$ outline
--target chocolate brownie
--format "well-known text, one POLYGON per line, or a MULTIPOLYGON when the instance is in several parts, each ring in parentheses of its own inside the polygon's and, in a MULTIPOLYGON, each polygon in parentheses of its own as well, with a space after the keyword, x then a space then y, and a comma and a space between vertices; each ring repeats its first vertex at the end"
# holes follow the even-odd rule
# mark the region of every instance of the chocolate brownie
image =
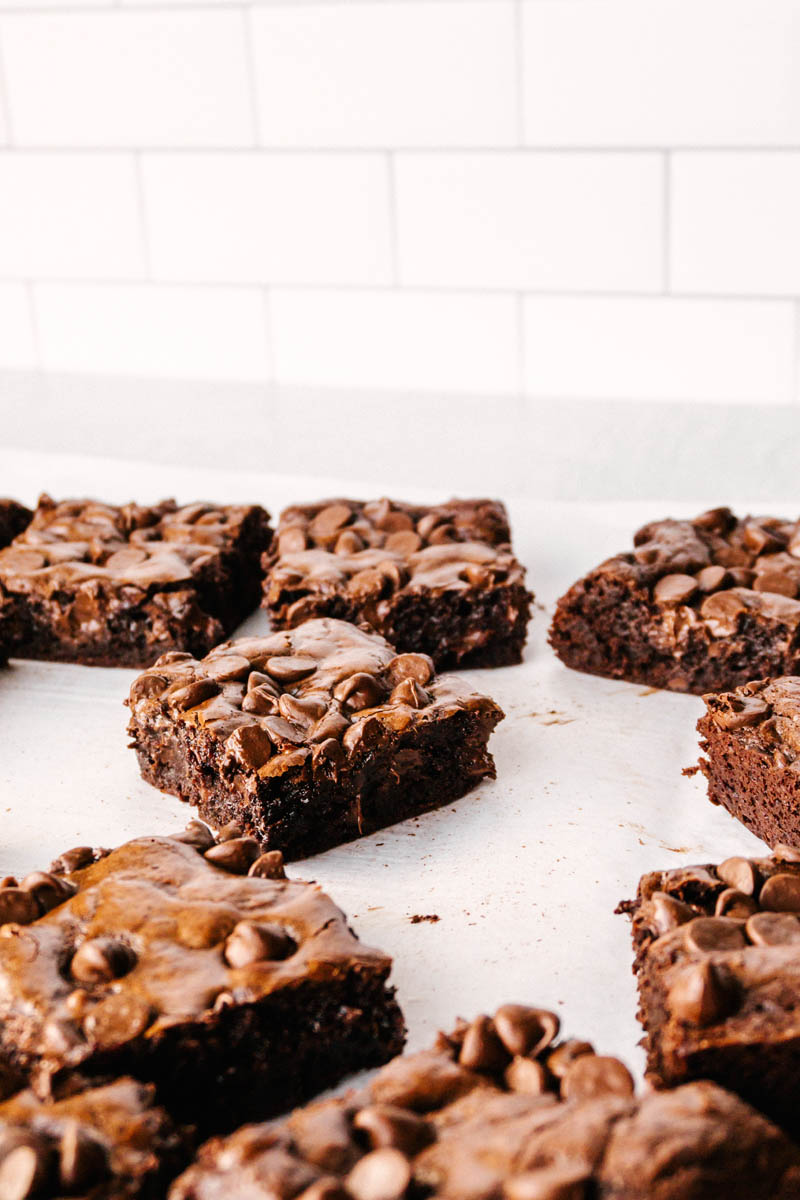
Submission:
POLYGON ((139 838, 111 851, 80 847, 65 853, 50 869, 0 886, 0 1061, 21 1075, 40 1097, 59 1097, 99 1080, 126 1074, 156 1085, 158 1099, 176 1119, 216 1133, 256 1114, 271 1115, 324 1088, 351 1071, 383 1062, 403 1046, 403 1018, 387 983, 391 959, 362 945, 348 928, 344 915, 316 885, 285 878, 280 854, 261 855, 258 844, 230 829, 220 841, 198 821, 180 836, 139 838))
POLYGON ((55 501, 43 495, 30 524, 0 554, 0 623, 13 630, 12 652, 19 656, 116 666, 147 666, 170 648, 203 653, 227 635, 257 606, 260 593, 260 556, 269 540, 268 514, 258 506, 215 506, 199 503, 179 507, 173 500, 150 506, 113 506, 90 500, 55 501))
POLYGON ((35 1197, 75 1197, 84 1200, 162 1200, 166 1186, 186 1162, 190 1152, 185 1136, 177 1131, 167 1113, 154 1102, 154 1088, 127 1077, 58 1101, 43 1101, 27 1090, 0 1106, 0 1196, 5 1200, 31 1200, 35 1197))
POLYGON ((492 1019, 482 1016, 439 1039, 433 1049, 394 1060, 362 1089, 299 1109, 284 1121, 250 1126, 203 1146, 194 1165, 174 1183, 169 1200, 272 1200, 276 1197, 296 1197, 300 1200, 395 1200, 439 1196, 460 1200, 716 1200, 785 1200, 800 1195, 800 1150, 777 1128, 735 1096, 708 1082, 690 1084, 671 1092, 635 1098, 632 1078, 620 1060, 595 1055, 588 1043, 572 1040, 555 1043, 559 1020, 554 1014, 507 1004, 492 1019))
POLYGON ((5 546, 26 527, 33 515, 29 509, 13 500, 0 497, 0 548, 5 546))
POLYGON ((550 632, 550 642, 563 662, 577 670, 687 692, 701 693, 736 687, 752 679, 800 672, 800 522, 770 517, 737 517, 726 507, 708 511, 691 521, 665 520, 650 523, 635 533, 633 551, 613 556, 579 581, 559 600, 550 632))
POLYGON ((367 621, 401 651, 429 654, 438 668, 498 666, 521 662, 532 598, 525 586, 525 571, 512 553, 507 513, 501 502, 490 500, 455 500, 437 506, 416 506, 386 499, 371 502, 339 499, 286 509, 281 515, 278 531, 265 561, 264 604, 277 628, 290 628, 310 618, 326 616, 353 621, 367 621))
POLYGON ((640 882, 637 899, 619 906, 631 915, 640 1002, 639 1016, 646 1032, 649 1076, 657 1086, 672 1086, 694 1079, 711 1079, 739 1094, 797 1136, 800 1132, 800 856, 787 849, 763 859, 730 858, 719 864, 674 869, 645 875, 640 882))
POLYGON ((461 797, 485 777, 495 774, 486 743, 503 713, 493 701, 472 691, 459 678, 435 675, 430 657, 414 653, 399 654, 379 635, 346 622, 321 618, 269 636, 241 638, 217 647, 202 661, 170 653, 134 681, 130 692, 130 732, 144 779, 196 805, 201 815, 218 827, 233 819, 264 845, 297 859, 461 797))
POLYGON ((707 777, 709 800, 723 806, 771 847, 781 843, 800 847, 800 677, 784 676, 776 679, 755 681, 731 692, 704 695, 707 712, 697 723, 704 755, 697 766, 684 772, 690 774, 700 771, 707 777))

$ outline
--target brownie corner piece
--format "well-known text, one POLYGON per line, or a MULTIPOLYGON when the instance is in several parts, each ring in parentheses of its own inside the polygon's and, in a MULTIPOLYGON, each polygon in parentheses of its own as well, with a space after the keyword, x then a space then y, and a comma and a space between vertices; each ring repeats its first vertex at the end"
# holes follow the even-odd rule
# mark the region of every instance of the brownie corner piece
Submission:
POLYGON ((176 1127, 165 1110, 155 1103, 154 1088, 126 1076, 58 1100, 43 1100, 27 1089, 0 1105, 0 1194, 4 1200, 34 1200, 38 1197, 68 1196, 91 1200, 160 1200, 168 1184, 188 1161, 192 1147, 190 1131, 176 1127))
POLYGON ((771 517, 736 517, 728 508, 717 508, 689 520, 654 520, 635 533, 631 550, 608 559, 575 583, 558 602, 548 637, 553 649, 566 665, 579 671, 686 692, 701 693, 735 687, 757 678, 792 673, 800 657, 800 522, 771 517))
POLYGON ((382 1063, 403 1046, 404 1022, 388 980, 391 958, 360 943, 336 905, 314 884, 285 878, 280 854, 261 855, 259 845, 229 829, 221 841, 198 821, 179 836, 138 838, 110 851, 80 846, 64 854, 50 868, 0 888, 0 1061, 45 1099, 56 1099, 125 1073, 155 1086, 157 1100, 178 1120, 209 1134, 230 1128, 252 1115, 271 1116, 331 1085, 350 1072, 382 1063))
POLYGON ((503 714, 493 700, 474 692, 458 677, 436 675, 429 657, 414 653, 398 654, 382 636, 344 621, 322 618, 268 636, 237 639, 217 647, 200 662, 185 655, 167 655, 132 683, 129 732, 145 780, 197 806, 201 816, 219 828, 233 819, 266 847, 297 859, 457 799, 495 771, 487 740, 503 714))
POLYGON ((578 1038, 558 1040, 558 1015, 525 1005, 509 1004, 440 1035, 430 1049, 396 1058, 359 1089, 311 1104, 270 1125, 251 1125, 202 1146, 194 1162, 172 1187, 169 1200, 217 1200, 225 1196, 270 1200, 277 1196, 363 1200, 411 1200, 415 1197, 527 1200, 708 1200, 724 1195, 734 1200, 793 1200, 800 1190, 800 1151, 781 1130, 734 1095, 708 1082, 691 1083, 674 1091, 636 1096, 632 1077, 621 1060, 595 1053, 590 1044, 578 1038))
POLYGON ((784 676, 769 680, 754 681, 730 692, 706 694, 703 698, 706 708, 697 725, 703 754, 697 767, 707 779, 709 800, 727 810, 770 847, 783 844, 800 848, 800 676, 784 676))
POLYGON ((657 1087, 674 1087, 691 1080, 709 1079, 738 1094, 797 1138, 800 1124, 800 858, 789 848, 764 859, 733 857, 722 862, 652 872, 641 879, 635 900, 620 906, 631 917, 635 971, 639 992, 639 1018, 645 1030, 648 1076, 657 1087))
POLYGON ((309 618, 326 616, 354 621, 365 620, 401 651, 431 655, 438 668, 503 666, 521 662, 532 598, 525 585, 525 571, 513 553, 507 512, 501 501, 485 499, 457 499, 431 507, 384 499, 373 501, 337 499, 285 509, 269 552, 265 557, 264 603, 276 628, 289 628, 309 618))
POLYGON ((55 501, 43 494, 29 524, 0 553, 0 622, 10 631, 12 651, 18 656, 116 666, 146 666, 171 648, 203 653, 227 635, 258 605, 261 587, 260 558, 271 537, 268 513, 258 505, 177 504, 170 500, 153 505, 111 505, 92 500, 55 501))

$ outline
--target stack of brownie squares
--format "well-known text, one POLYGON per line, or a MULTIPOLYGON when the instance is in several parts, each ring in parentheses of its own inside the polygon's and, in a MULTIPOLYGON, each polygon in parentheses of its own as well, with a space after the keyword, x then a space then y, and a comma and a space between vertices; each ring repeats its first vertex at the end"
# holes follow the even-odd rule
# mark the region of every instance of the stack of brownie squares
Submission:
POLYGON ((558 607, 551 640, 569 666, 688 691, 737 686, 732 695, 710 697, 702 728, 712 795, 763 836, 774 834, 772 857, 646 875, 631 912, 654 1092, 637 1094, 629 1069, 578 1037, 562 1038, 556 1013, 513 1003, 457 1023, 421 1053, 402 1054, 406 1032, 385 953, 364 946, 318 885, 287 877, 283 861, 305 857, 459 798, 496 770, 487 744, 503 710, 448 670, 520 663, 532 602, 500 502, 464 499, 426 507, 395 501, 337 499, 286 509, 274 535, 259 505, 113 505, 42 498, 35 512, 0 502, 0 654, 141 668, 128 693, 129 731, 144 779, 194 805, 201 818, 172 836, 142 836, 115 848, 80 845, 25 877, 0 879, 0 1200, 71 1197, 95 1200, 589 1200, 785 1200, 800 1196, 799 1062, 800 896, 800 800, 794 793, 794 713, 800 730, 800 681, 788 678, 800 632, 800 576, 791 591, 794 529, 778 521, 738 521, 724 509, 689 522, 659 522, 638 534, 635 548, 576 585, 558 607), (307 1100, 368 1066, 381 1068, 367 1083, 333 1099, 307 1100), (226 640, 262 599, 272 632, 226 640))

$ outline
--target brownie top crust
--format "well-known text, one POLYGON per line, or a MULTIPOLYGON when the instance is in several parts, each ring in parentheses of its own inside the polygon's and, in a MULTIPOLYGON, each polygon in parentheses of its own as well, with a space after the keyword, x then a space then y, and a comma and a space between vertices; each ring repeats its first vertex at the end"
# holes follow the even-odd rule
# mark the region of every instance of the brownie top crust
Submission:
POLYGON ((524 585, 524 570, 511 552, 508 518, 503 504, 493 500, 456 500, 437 506, 416 506, 386 499, 370 502, 335 498, 314 505, 289 507, 281 515, 278 530, 263 563, 269 572, 266 596, 268 606, 286 605, 285 620, 291 625, 303 620, 314 610, 308 598, 345 591, 362 608, 374 602, 377 614, 399 591, 464 591, 503 583, 524 585))
POLYGON ((772 856, 762 859, 730 858, 717 865, 702 865, 649 873, 640 882, 637 899, 619 907, 632 916, 637 971, 646 970, 651 984, 657 976, 664 1016, 658 1034, 663 1039, 666 1029, 681 1027, 686 1043, 707 1048, 739 1038, 751 1041, 800 1034, 800 853, 788 847, 776 847, 772 856))
POLYGON ((791 1197, 800 1179, 800 1152, 771 1124, 732 1095, 709 1083, 695 1083, 671 1092, 636 1098, 632 1078, 620 1060, 596 1055, 588 1043, 574 1039, 556 1042, 559 1024, 556 1014, 519 1005, 504 1005, 492 1018, 481 1016, 439 1037, 433 1049, 394 1059, 363 1089, 295 1110, 287 1120, 245 1127, 228 1138, 207 1142, 194 1165, 174 1184, 169 1200, 220 1200, 233 1195, 259 1200, 278 1196, 317 1200, 400 1200, 404 1197, 440 1195, 457 1200, 588 1200, 589 1196, 630 1200, 693 1200, 718 1194, 713 1185, 736 1181, 728 1196, 791 1197), (742 1191, 735 1172, 746 1171, 749 1191, 742 1191))
POLYGON ((723 507, 707 511, 692 520, 662 520, 649 523, 635 533, 633 551, 615 556, 600 565, 593 574, 625 577, 650 592, 650 602, 670 616, 663 629, 664 640, 679 643, 687 628, 702 623, 712 638, 727 637, 736 633, 740 616, 748 612, 778 621, 794 630, 800 623, 800 520, 791 521, 775 517, 736 517, 730 509, 723 507))
POLYGON ((219 645, 201 661, 180 653, 169 652, 133 682, 128 704, 141 717, 160 711, 169 718, 200 726, 224 744, 223 757, 264 777, 277 776, 311 758, 315 766, 321 759, 337 766, 380 742, 384 737, 462 710, 486 714, 498 722, 503 715, 499 707, 454 676, 435 676, 432 659, 419 653, 398 654, 382 636, 344 621, 322 618, 268 636, 241 638, 219 645))
POLYGON ((124 1077, 110 1083, 58 1101, 41 1101, 29 1090, 0 1105, 0 1193, 4 1200, 30 1200, 34 1197, 70 1196, 93 1200, 156 1195, 156 1179, 180 1168, 182 1141, 164 1110, 155 1105, 153 1087, 124 1077))
POLYGON ((197 503, 179 507, 172 499, 150 506, 131 504, 115 506, 84 499, 56 502, 44 494, 29 525, 0 554, 0 583, 17 592, 40 590, 51 592, 95 579, 117 588, 128 586, 144 591, 177 585, 197 579, 213 563, 215 554, 233 547, 248 515, 259 512, 266 523, 267 514, 256 506, 215 506, 197 503))
POLYGON ((193 822, 185 833, 172 837, 141 837, 111 851, 78 847, 54 862, 49 872, 36 872, 21 881, 6 880, 0 890, 0 1019, 18 1060, 35 1059, 45 1077, 139 1038, 151 1041, 171 1026, 211 1021, 213 1012, 234 1004, 251 1004, 281 989, 342 978, 349 970, 380 977, 387 975, 392 960, 360 943, 349 929, 344 915, 316 885, 285 879, 280 853, 261 854, 257 843, 228 829, 217 839, 201 822, 193 822))
POLYGON ((721 730, 737 734, 737 739, 769 756, 775 766, 800 772, 800 676, 782 676, 774 679, 754 681, 727 693, 710 693, 703 696, 709 719, 721 730))

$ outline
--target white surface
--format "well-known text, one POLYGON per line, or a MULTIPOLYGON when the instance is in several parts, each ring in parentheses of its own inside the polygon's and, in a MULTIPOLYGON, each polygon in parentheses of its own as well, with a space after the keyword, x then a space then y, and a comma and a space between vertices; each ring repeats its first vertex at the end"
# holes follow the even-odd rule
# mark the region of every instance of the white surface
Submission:
MULTIPOLYGON (((491 742, 499 776, 454 805, 290 867, 291 876, 317 879, 349 914, 359 935, 395 956, 394 976, 414 1047, 426 1042, 434 1029, 511 999, 556 1007, 563 1013, 567 1031, 592 1038, 599 1047, 641 1066, 627 921, 612 914, 619 899, 632 896, 643 870, 759 852, 759 844, 728 816, 706 802, 701 782, 680 775, 698 756, 694 724, 702 705, 698 699, 582 676, 564 669, 545 644, 548 608, 575 576, 629 542, 632 530, 645 519, 682 508, 672 504, 567 505, 519 503, 512 505, 515 542, 538 597, 525 664, 514 668, 466 673, 471 682, 494 697, 507 713, 491 742), (438 923, 410 924, 413 914, 438 914, 438 923)), ((0 676, 0 809, 4 815, 0 874, 36 869, 70 844, 113 844, 133 835, 179 829, 193 811, 143 783, 126 743, 124 697, 135 672, 18 662, 0 676)), ((173 491, 180 499, 261 500, 274 511, 288 501, 314 498, 323 487, 359 494, 361 482, 293 479, 171 468, 138 468, 108 460, 46 459, 0 452, 3 489, 32 500, 34 476, 60 495, 88 491, 113 499, 148 499, 173 491)), ((251 631, 266 626, 260 613, 246 624, 251 631)), ((432 493, 414 489, 409 497, 433 498, 432 493)))

